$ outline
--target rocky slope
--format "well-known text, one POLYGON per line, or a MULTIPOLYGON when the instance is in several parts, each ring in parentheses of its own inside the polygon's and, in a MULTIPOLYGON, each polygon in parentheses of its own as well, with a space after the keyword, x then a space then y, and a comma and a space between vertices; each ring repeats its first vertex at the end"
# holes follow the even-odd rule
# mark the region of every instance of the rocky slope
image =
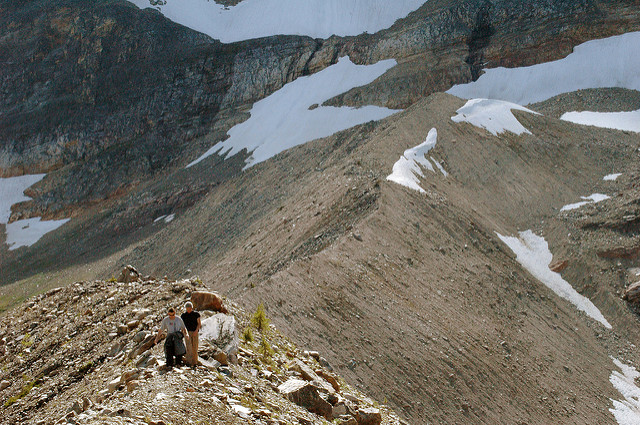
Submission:
MULTIPOLYGON (((49 176, 28 191, 35 201, 14 206, 12 220, 37 214, 53 217, 73 215, 73 220, 32 247, 11 251, 1 247, 0 305, 54 286, 116 274, 128 262, 156 275, 200 275, 204 283, 251 309, 263 302, 271 319, 301 347, 319 349, 345 380, 379 400, 387 400, 410 423, 616 423, 609 409, 621 396, 609 382, 614 358, 633 364, 639 339, 635 309, 620 298, 624 288, 638 277, 637 150, 640 144, 637 134, 575 125, 555 118, 572 109, 615 110, 634 109, 637 91, 597 90, 564 95, 531 107, 545 115, 516 112, 515 117, 533 134, 491 134, 483 129, 450 120, 465 101, 443 94, 423 96, 476 77, 483 66, 530 64, 559 57, 583 40, 638 29, 638 13, 632 1, 530 2, 431 1, 389 29, 376 34, 321 40, 282 36, 225 46, 168 21, 154 11, 140 11, 120 1, 90 5, 69 0, 53 8, 37 1, 0 5, 1 50, 9 66, 3 69, 0 153, 2 175, 49 170, 49 176), (327 103, 374 104, 408 107, 404 112, 292 149, 243 172, 244 152, 226 161, 212 156, 206 166, 182 169, 245 116, 248 105, 300 75, 316 72, 346 54, 363 64, 394 56, 400 64, 366 88, 353 90, 327 103), (524 269, 495 234, 512 235, 527 228, 545 237, 555 258, 566 266, 561 275, 600 309, 614 327, 609 331, 561 299, 524 269), (439 138, 431 154, 449 174, 425 172, 422 194, 385 180, 404 151, 422 142, 433 127, 439 138), (594 192, 607 193, 612 199, 567 212, 560 208, 594 192), (102 89, 121 79, 133 82, 108 95, 102 89), (623 172, 618 181, 602 181, 604 175, 623 172), (26 62, 17 49, 36 53, 26 62), (60 78, 48 77, 55 65, 60 78)), ((134 313, 127 296, 150 289, 138 300, 157 315, 141 325, 148 331, 159 318, 157 300, 183 301, 191 283, 145 282, 127 287, 117 319, 106 309, 95 334, 64 327, 58 335, 82 346, 78 359, 7 408, 11 419, 57 419, 87 391, 100 392, 115 376, 128 371, 123 355, 108 356, 109 343, 96 350, 81 342, 110 332, 134 313), (101 363, 83 379, 77 372, 96 354, 101 363)), ((151 404, 147 420, 158 420, 166 410, 153 404, 167 378, 185 393, 190 407, 200 408, 192 398, 220 399, 219 419, 233 421, 232 405, 268 410, 285 422, 316 420, 304 412, 288 417, 289 403, 276 410, 262 401, 279 397, 267 382, 253 381, 252 366, 243 363, 229 380, 203 370, 162 374, 153 366, 132 399, 120 388, 77 421, 143 421, 136 411, 151 404), (135 417, 106 419, 128 411, 135 417)), ((108 282, 77 285, 27 304, 28 315, 63 314, 85 331, 92 318, 62 302, 85 292, 98 311, 108 282)), ((30 370, 48 370, 44 352, 65 348, 62 339, 47 341, 36 356, 22 342, 30 325, 21 322, 19 331, 3 328, 11 355, 22 353, 30 370)), ((18 380, 22 364, 2 370, 11 386, 2 394, 7 400, 38 380, 37 373, 18 380)), ((284 364, 289 343, 278 339, 276 357, 284 364)), ((108 338, 130 350, 132 333, 108 338)), ((163 420, 184 421, 182 411, 163 420)), ((239 323, 248 321, 237 309, 239 323)))
MULTIPOLYGON (((28 191, 34 201, 16 206, 11 221, 34 216, 57 218, 78 214, 89 206, 119 198, 197 157, 214 140, 220 140, 232 125, 245 118, 244 108, 300 76, 316 72, 348 54, 357 63, 371 63, 395 57, 400 64, 366 89, 356 89, 328 103, 356 105, 371 103, 397 108, 409 106, 423 96, 478 77, 482 67, 526 65, 562 57, 575 45, 587 40, 637 29, 639 24, 633 1, 542 2, 532 6, 530 2, 431 1, 387 30, 372 35, 314 40, 304 37, 275 37, 225 45, 171 22, 149 8, 141 11, 127 2, 113 0, 95 3, 66 0, 53 4, 35 0, 3 5, 0 51, 5 59, 1 75, 3 99, 0 114, 0 176, 49 171, 48 177, 28 191)), ((179 195, 193 205, 207 189, 206 185, 197 184, 179 195)), ((144 214, 145 205, 138 205, 139 214, 144 214)), ((213 175, 224 180, 223 170, 213 175)), ((132 223, 127 230, 135 229, 139 223, 132 223)), ((174 202, 166 208, 181 206, 174 202)))
POLYGON ((303 353, 266 321, 257 321, 234 304, 226 302, 231 311, 227 315, 204 309, 200 366, 168 369, 163 363, 162 344, 154 345, 155 331, 164 314, 165 306, 179 306, 202 285, 197 278, 180 281, 136 277, 125 282, 107 281, 77 282, 66 287, 55 289, 28 301, 25 306, 6 314, 0 323, 2 359, 0 363, 0 401, 3 405, 2 424, 48 424, 61 423, 84 424, 159 424, 199 422, 233 424, 321 424, 331 420, 335 423, 368 425, 401 423, 396 415, 350 387, 330 371, 331 367, 317 352, 303 353), (220 330, 211 334, 211 327, 220 330))

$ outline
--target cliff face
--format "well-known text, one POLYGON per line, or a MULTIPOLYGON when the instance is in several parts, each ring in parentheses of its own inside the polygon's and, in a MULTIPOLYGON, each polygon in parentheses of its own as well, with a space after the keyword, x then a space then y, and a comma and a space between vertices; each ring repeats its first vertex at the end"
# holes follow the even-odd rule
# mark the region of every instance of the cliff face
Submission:
POLYGON ((440 0, 427 2, 418 10, 388 29, 373 35, 363 35, 344 40, 340 50, 358 61, 374 62, 382 58, 397 57, 401 64, 366 89, 356 89, 335 99, 333 103, 359 104, 364 101, 377 101, 390 107, 403 108, 416 102, 420 97, 448 89, 453 85, 477 79, 483 68, 526 66, 562 58, 571 52, 574 46, 589 40, 640 29, 640 18, 637 13, 637 3, 628 0, 608 2, 597 0, 567 1, 505 1, 501 0, 471 1, 440 0))
POLYGON ((0 177, 29 173, 57 171, 31 192, 36 202, 23 216, 34 214, 65 215, 65 208, 125 193, 128 188, 178 162, 194 140, 209 132, 222 109, 233 109, 253 102, 301 75, 316 45, 313 40, 297 37, 280 37, 233 45, 225 45, 167 20, 154 10, 141 11, 124 1, 90 2, 72 1, 55 2, 11 2, 2 6, 0 56, 6 58, 0 72, 3 96, 0 112, 0 177))

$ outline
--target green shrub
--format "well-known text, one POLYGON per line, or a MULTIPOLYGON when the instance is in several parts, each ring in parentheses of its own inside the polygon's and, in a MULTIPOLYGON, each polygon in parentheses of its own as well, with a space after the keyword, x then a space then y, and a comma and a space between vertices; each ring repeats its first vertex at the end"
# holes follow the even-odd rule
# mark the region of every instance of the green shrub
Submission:
POLYGON ((258 307, 251 320, 252 325, 258 330, 262 332, 268 329, 270 321, 266 316, 263 303, 261 303, 258 307))
POLYGON ((94 368, 94 365, 92 361, 90 361, 86 363, 86 364, 79 368, 78 373, 78 374, 83 375, 84 375, 90 371, 94 368))
POLYGON ((269 343, 265 337, 263 337, 258 348, 258 352, 262 355, 265 360, 270 359, 271 357, 274 353, 274 351, 269 343))
POLYGON ((253 334, 250 327, 246 327, 242 333, 242 338, 245 342, 250 343, 248 342, 253 342, 254 340, 253 334))
POLYGON ((24 348, 28 348, 32 346, 34 341, 29 332, 27 332, 21 342, 21 344, 24 348))

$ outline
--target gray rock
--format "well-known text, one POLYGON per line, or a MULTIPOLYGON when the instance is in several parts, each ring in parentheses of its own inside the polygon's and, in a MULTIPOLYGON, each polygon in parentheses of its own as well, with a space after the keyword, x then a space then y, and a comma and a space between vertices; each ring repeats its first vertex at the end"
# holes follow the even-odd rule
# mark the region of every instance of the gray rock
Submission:
POLYGON ((147 336, 148 335, 146 331, 138 331, 134 336, 132 340, 134 341, 132 342, 138 343, 142 342, 147 336))

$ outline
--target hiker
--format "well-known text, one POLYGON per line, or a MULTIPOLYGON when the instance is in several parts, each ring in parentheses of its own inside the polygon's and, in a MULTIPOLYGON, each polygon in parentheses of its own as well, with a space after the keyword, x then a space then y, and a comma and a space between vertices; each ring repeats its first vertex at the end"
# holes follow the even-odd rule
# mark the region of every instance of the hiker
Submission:
POLYGON ((186 312, 181 315, 181 317, 188 332, 189 339, 186 345, 186 364, 192 366, 196 366, 198 361, 199 332, 201 325, 200 313, 193 310, 193 304, 190 302, 186 302, 185 307, 186 312))
POLYGON ((178 365, 182 363, 182 357, 186 351, 186 347, 182 340, 183 336, 188 338, 187 330, 181 318, 176 316, 175 310, 172 308, 168 308, 168 316, 164 318, 155 339, 155 343, 159 342, 165 330, 167 332, 164 348, 166 363, 167 367, 171 367, 175 364, 178 365))

